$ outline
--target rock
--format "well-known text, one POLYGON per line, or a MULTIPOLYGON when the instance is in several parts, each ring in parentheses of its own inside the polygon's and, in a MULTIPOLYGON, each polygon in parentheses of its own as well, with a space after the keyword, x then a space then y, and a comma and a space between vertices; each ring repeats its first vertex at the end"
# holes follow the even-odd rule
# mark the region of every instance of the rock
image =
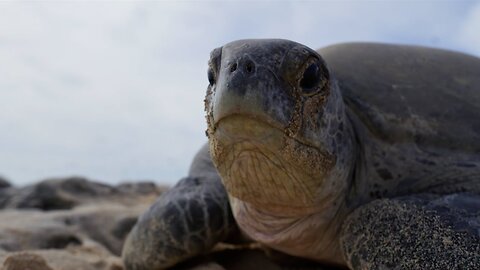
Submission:
POLYGON ((130 193, 139 194, 148 194, 157 189, 157 187, 154 182, 143 181, 145 182, 125 183, 119 184, 117 187, 118 190, 126 194, 132 194, 130 193))
POLYGON ((79 209, 77 215, 66 217, 67 222, 72 226, 75 226, 90 238, 105 246, 109 251, 115 255, 120 255, 122 250, 123 244, 127 235, 136 222, 137 218, 140 214, 149 205, 147 204, 138 206, 137 207, 112 205, 106 204, 102 206, 90 206, 83 209, 79 209))
POLYGON ((34 210, 23 211, 8 210, 0 212, 0 237, 0 248, 6 251, 19 251, 32 249, 53 248, 65 248, 69 243, 76 244, 81 243, 81 239, 77 236, 75 231, 58 221, 51 215, 45 215, 41 212, 34 210))
POLYGON ((25 270, 29 269, 36 270, 68 270, 72 269, 79 270, 124 270, 120 259, 111 255, 99 246, 94 245, 58 250, 36 250, 17 252, 0 255, 0 266, 3 260, 3 269, 20 269, 25 270), (38 268, 39 266, 44 268, 38 268))
POLYGON ((15 189, 10 187, 5 187, 7 188, 0 188, 0 209, 6 208, 13 194, 15 189))
POLYGON ((30 188, 32 189, 27 191, 18 199, 18 203, 15 205, 11 205, 17 208, 35 208, 45 210, 72 209, 77 203, 74 199, 67 195, 60 192, 55 186, 48 182, 44 182, 30 188))
POLYGON ((12 186, 0 189, 0 221, 0 265, 2 270, 11 269, 56 270, 60 269, 97 270, 123 270, 123 265, 119 257, 126 237, 136 222, 138 216, 148 208, 165 188, 159 187, 152 183, 129 183, 116 186, 111 186, 90 181, 84 178, 49 179, 36 184, 18 188, 12 186))
POLYGON ((4 178, 0 176, 0 209, 7 203, 9 196, 10 192, 8 191, 11 190, 11 184, 4 178))
POLYGON ((28 209, 32 208, 39 209, 46 211, 71 209, 79 205, 95 203, 99 201, 118 201, 122 203, 126 203, 137 204, 139 199, 158 196, 164 189, 156 186, 154 183, 139 183, 123 184, 116 187, 96 182, 90 181, 85 178, 79 177, 71 177, 67 178, 57 178, 44 180, 37 184, 28 186, 21 188, 8 188, 5 190, 0 190, 0 208, 11 208, 28 209))
POLYGON ((33 185, 15 189, 9 189, 5 197, 3 205, 4 208, 18 208, 22 209, 27 208, 35 208, 47 211, 51 210, 70 209, 79 204, 85 199, 92 198, 101 195, 107 195, 112 188, 105 187, 104 185, 88 181, 84 178, 72 177, 73 178, 57 179, 49 179, 33 185))
POLYGON ((11 185, 4 177, 0 176, 0 189, 7 188, 7 187, 11 187, 11 185))
POLYGON ((44 258, 36 254, 32 253, 24 252, 20 252, 22 253, 18 253, 10 255, 6 258, 3 264, 3 270, 27 270, 25 269, 32 270, 53 270, 47 263, 44 258))
POLYGON ((7 251, 17 251, 35 249, 62 249, 72 245, 82 245, 86 237, 101 244, 114 255, 120 255, 125 238, 137 219, 138 215, 148 207, 148 203, 136 206, 127 206, 108 203, 95 205, 87 205, 78 207, 73 210, 54 211, 46 212, 38 210, 5 210, 0 213, 0 220, 9 220, 9 222, 0 222, 0 248, 7 251))

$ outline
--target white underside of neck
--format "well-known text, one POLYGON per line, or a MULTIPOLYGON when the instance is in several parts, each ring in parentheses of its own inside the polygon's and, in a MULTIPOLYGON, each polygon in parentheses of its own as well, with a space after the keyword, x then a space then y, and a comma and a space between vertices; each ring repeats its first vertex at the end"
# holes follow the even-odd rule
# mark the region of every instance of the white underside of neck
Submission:
POLYGON ((335 218, 333 214, 319 213, 315 213, 307 215, 289 215, 289 213, 270 213, 259 209, 245 202, 232 197, 230 199, 234 216, 239 226, 243 232, 253 239, 274 249, 293 256, 302 257, 314 260, 342 264, 342 257, 339 250, 338 237, 338 233, 341 227, 332 222, 335 218))

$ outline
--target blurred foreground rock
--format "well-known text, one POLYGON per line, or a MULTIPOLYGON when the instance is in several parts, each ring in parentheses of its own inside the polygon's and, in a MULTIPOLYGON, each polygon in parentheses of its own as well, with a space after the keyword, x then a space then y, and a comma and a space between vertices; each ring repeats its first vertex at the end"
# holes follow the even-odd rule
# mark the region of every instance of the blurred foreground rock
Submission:
POLYGON ((7 180, 1 176, 0 177, 0 189, 9 187, 12 185, 7 181, 9 180, 7 180))
MULTIPOLYGON (((120 256, 125 238, 136 222, 138 216, 144 212, 166 188, 158 186, 150 182, 128 183, 115 186, 94 182, 84 178, 74 177, 59 179, 49 179, 36 184, 23 187, 15 187, 4 179, 0 179, 0 270, 120 270, 124 269, 120 256)), ((266 257, 263 251, 255 247, 240 247, 225 245, 220 245, 215 251, 175 267, 175 269, 217 270, 222 269, 252 269, 273 270, 282 269, 266 257)))
POLYGON ((0 189, 0 263, 1 269, 53 269, 105 269, 112 270, 123 269, 120 256, 124 240, 140 214, 146 210, 149 206, 165 189, 149 182, 134 183, 111 186, 87 180, 83 178, 74 177, 62 179, 51 179, 21 188, 10 186, 7 181, 2 181, 0 189))

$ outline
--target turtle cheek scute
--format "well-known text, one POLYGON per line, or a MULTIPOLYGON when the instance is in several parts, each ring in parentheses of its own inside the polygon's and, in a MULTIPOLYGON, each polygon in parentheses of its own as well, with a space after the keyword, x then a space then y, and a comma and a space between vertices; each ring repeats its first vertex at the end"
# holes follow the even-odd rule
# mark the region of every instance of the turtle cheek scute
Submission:
POLYGON ((304 137, 313 145, 330 153, 335 153, 341 156, 343 152, 341 148, 347 147, 348 148, 351 143, 348 139, 352 130, 350 130, 345 113, 345 109, 342 98, 340 94, 333 84, 328 91, 308 98, 304 106, 304 118, 306 119, 303 126, 304 137))

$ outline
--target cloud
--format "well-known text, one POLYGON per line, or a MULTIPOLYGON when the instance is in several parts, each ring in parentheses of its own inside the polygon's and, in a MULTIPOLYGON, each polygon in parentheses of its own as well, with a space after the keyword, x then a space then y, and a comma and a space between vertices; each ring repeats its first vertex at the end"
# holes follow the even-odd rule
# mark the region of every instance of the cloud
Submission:
POLYGON ((116 182, 125 179, 148 179, 171 183, 186 174, 191 158, 205 140, 204 132, 203 98, 207 83, 206 66, 210 51, 214 48, 236 39, 274 37, 292 39, 315 48, 338 42, 357 40, 410 43, 457 49, 478 54, 479 7, 465 1, 458 4, 446 2, 295 2, 132 2, 0 2, 0 90, 0 146, 3 154, 0 158, 0 172, 20 184, 46 177, 79 174, 110 182, 116 182))

